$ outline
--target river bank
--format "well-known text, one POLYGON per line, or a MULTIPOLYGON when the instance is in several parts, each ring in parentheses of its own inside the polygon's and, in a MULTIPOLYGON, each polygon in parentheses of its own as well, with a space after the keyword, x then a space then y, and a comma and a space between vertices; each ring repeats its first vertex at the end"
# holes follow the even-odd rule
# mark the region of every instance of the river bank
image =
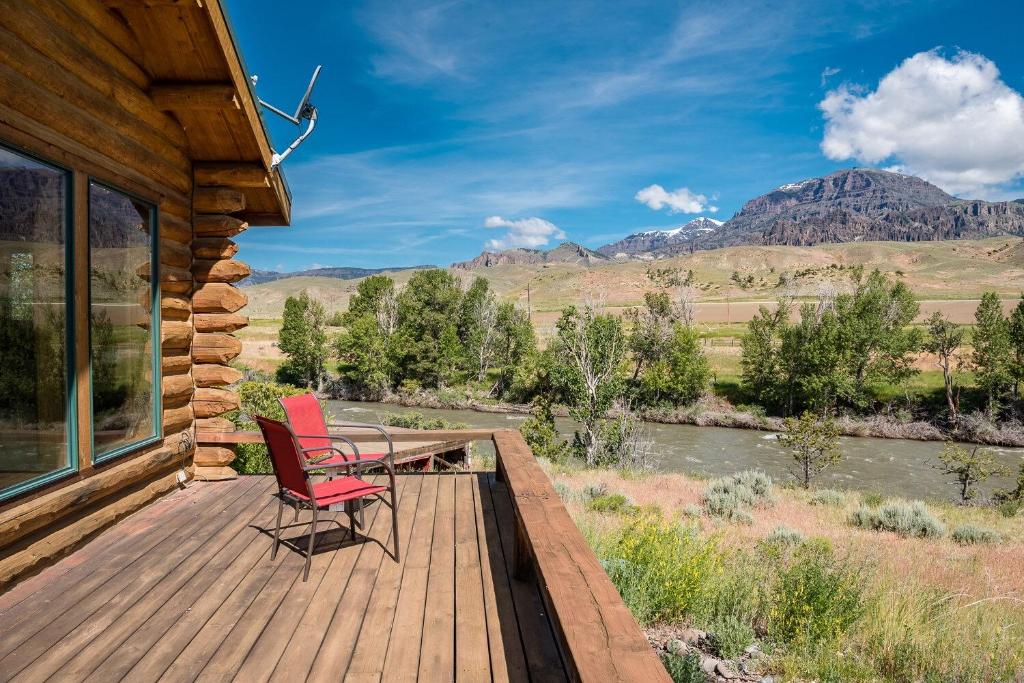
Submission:
MULTIPOLYGON (((1015 420, 998 423, 991 422, 980 412, 962 416, 960 430, 953 432, 932 422, 921 420, 903 420, 894 416, 879 414, 868 416, 841 415, 835 421, 842 436, 934 442, 954 441, 1000 447, 1024 447, 1024 425, 1015 420)), ((708 395, 689 406, 674 408, 649 408, 637 411, 638 418, 647 423, 685 425, 777 432, 783 429, 784 418, 769 416, 757 411, 740 409, 723 399, 708 395)), ((390 393, 374 398, 347 393, 333 398, 340 400, 389 404, 403 407, 448 410, 467 410, 485 413, 516 415, 531 415, 533 406, 481 399, 454 391, 443 392, 419 391, 414 393, 390 393)), ((557 417, 569 418, 568 410, 563 406, 555 406, 553 411, 557 417)))

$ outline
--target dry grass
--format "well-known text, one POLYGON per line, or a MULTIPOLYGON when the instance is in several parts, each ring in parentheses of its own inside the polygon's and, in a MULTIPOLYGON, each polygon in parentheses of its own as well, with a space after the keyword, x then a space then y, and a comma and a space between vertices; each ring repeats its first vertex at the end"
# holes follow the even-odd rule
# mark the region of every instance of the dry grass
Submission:
MULTIPOLYGON (((937 540, 906 538, 890 533, 859 530, 846 523, 847 514, 861 502, 858 494, 847 492, 845 505, 838 507, 809 505, 809 492, 783 489, 778 491, 776 505, 755 510, 753 525, 724 525, 704 517, 700 522, 707 531, 724 530, 724 543, 738 547, 748 547, 769 534, 777 526, 784 525, 811 537, 826 537, 840 553, 846 551, 868 560, 880 569, 879 576, 909 577, 923 584, 952 593, 962 593, 974 599, 990 599, 1008 596, 1024 599, 1024 515, 1009 520, 990 509, 932 505, 934 510, 950 528, 967 521, 997 531, 1003 539, 1003 543, 963 547, 946 538, 937 540)), ((679 515, 687 505, 700 505, 706 483, 680 474, 650 474, 642 476, 623 476, 616 471, 557 472, 556 479, 575 489, 603 483, 611 492, 620 492, 640 506, 656 506, 668 515, 679 515)))

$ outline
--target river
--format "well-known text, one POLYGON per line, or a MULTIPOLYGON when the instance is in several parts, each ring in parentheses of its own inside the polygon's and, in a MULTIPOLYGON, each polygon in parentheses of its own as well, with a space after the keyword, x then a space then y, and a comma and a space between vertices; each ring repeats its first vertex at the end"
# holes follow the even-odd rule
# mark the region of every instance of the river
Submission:
MULTIPOLYGON (((958 491, 951 477, 934 468, 942 443, 859 437, 841 437, 843 459, 839 464, 819 475, 816 486, 876 492, 883 495, 911 498, 953 500, 958 491)), ((652 439, 658 470, 705 476, 719 476, 751 468, 762 469, 779 481, 787 479, 792 460, 788 452, 779 445, 774 433, 751 430, 649 423, 647 429, 652 439)), ((483 428, 517 428, 527 416, 459 410, 407 408, 385 404, 338 401, 328 401, 329 410, 337 420, 370 422, 379 421, 382 414, 418 412, 483 428)), ((1024 449, 991 447, 998 460, 1010 468, 1013 476, 992 478, 978 489, 985 493, 1010 485, 1024 459, 1024 449)), ((557 419, 557 427, 564 435, 571 436, 575 424, 569 419, 557 419)))

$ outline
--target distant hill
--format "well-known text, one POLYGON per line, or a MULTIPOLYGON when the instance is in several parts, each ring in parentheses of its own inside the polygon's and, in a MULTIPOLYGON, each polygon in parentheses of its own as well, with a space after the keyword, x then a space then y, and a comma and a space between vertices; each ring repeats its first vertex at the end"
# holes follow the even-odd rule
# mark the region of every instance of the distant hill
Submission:
MULTIPOLYGON (((714 230, 685 232, 657 243, 652 239, 647 254, 659 257, 688 253, 694 250, 743 245, 811 246, 819 244, 865 241, 917 242, 956 239, 975 239, 1007 235, 1024 236, 1024 200, 997 202, 956 198, 921 178, 880 170, 855 168, 785 185, 747 202, 737 214, 714 230)), ((634 240, 635 246, 622 250, 635 235, 598 249, 604 254, 621 252, 633 256, 642 254, 643 240, 634 240)))
POLYGON ((419 266, 384 268, 332 267, 319 268, 287 273, 261 270, 253 270, 250 276, 240 282, 240 286, 252 286, 289 278, 308 277, 322 277, 349 280, 361 278, 380 273, 419 269, 426 269, 436 267, 428 265, 419 266))
POLYGON ((699 217, 679 227, 668 230, 652 230, 632 234, 621 240, 601 247, 596 250, 600 253, 613 258, 620 258, 655 252, 679 244, 687 244, 698 238, 706 237, 722 226, 724 222, 705 217, 699 217))
POLYGON ((548 251, 518 248, 497 252, 485 251, 473 259, 452 264, 452 268, 458 270, 473 270, 508 265, 528 265, 558 263, 564 263, 590 266, 610 262, 610 257, 573 242, 565 242, 548 251))

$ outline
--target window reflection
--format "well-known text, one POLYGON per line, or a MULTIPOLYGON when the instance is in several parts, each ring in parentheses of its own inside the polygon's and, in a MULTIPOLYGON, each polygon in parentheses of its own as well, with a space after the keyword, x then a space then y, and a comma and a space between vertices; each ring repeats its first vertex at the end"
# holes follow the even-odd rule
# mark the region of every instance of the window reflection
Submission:
POLYGON ((110 455, 124 447, 156 436, 154 377, 153 323, 150 312, 153 290, 150 281, 150 263, 153 256, 153 208, 118 191, 91 182, 89 204, 91 350, 93 430, 96 458, 110 455))
POLYGON ((69 181, 67 172, 0 147, 0 496, 11 495, 32 482, 70 468, 69 445, 66 339, 67 323, 65 312, 67 276, 66 230, 67 226, 69 181))

